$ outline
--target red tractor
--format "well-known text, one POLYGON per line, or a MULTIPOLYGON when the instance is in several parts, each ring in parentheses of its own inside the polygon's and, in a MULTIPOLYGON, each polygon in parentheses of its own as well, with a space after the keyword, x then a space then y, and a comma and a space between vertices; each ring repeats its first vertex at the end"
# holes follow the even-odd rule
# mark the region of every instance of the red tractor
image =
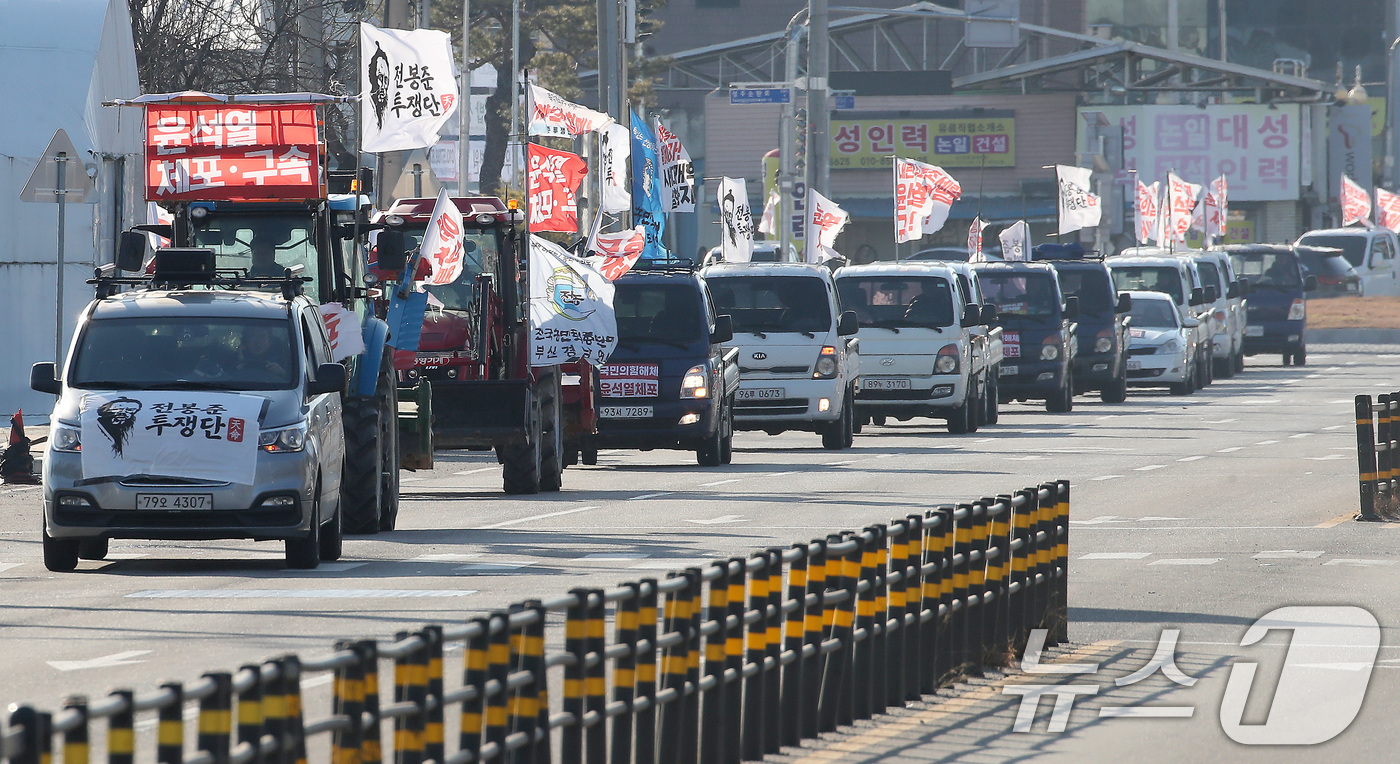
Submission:
MULTIPOLYGON (((563 467, 583 457, 586 464, 596 462, 596 452, 581 449, 582 438, 596 432, 595 373, 585 362, 546 367, 530 367, 528 247, 523 212, 493 196, 453 197, 463 217, 464 268, 458 280, 448 285, 428 285, 429 303, 417 352, 395 351, 394 364, 402 387, 430 388, 430 394, 419 394, 420 406, 431 405, 431 432, 403 438, 417 444, 418 465, 431 464, 431 450, 451 448, 494 449, 503 468, 504 492, 514 495, 559 490, 563 467)), ((401 199, 374 220, 385 227, 379 231, 376 252, 394 248, 402 252, 416 252, 429 224, 435 198, 401 199)), ((384 280, 397 280, 398 272, 375 268, 371 271, 384 280)))

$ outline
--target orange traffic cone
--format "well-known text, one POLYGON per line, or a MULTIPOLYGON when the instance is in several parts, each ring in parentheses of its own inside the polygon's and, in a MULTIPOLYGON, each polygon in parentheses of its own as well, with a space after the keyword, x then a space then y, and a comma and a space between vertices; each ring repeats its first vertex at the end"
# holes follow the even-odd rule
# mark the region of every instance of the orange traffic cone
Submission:
POLYGON ((25 436, 22 409, 10 419, 11 428, 8 447, 0 455, 0 482, 11 484, 37 484, 41 481, 33 473, 34 460, 30 452, 31 440, 25 436))

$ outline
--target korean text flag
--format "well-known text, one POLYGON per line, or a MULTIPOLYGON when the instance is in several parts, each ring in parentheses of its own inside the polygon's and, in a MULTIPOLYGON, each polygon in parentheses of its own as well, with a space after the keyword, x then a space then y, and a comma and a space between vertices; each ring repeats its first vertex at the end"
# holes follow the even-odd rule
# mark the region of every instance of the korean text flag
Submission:
POLYGON ((815 190, 809 190, 810 210, 808 219, 810 231, 807 237, 808 243, 818 245, 807 247, 807 262, 821 262, 821 253, 818 248, 834 249, 836 239, 850 220, 850 215, 833 201, 825 197, 815 190))
POLYGON ((587 250, 590 254, 589 262, 610 281, 614 281, 629 271, 639 258, 646 245, 646 231, 641 226, 615 233, 601 233, 602 215, 595 217, 595 225, 587 243, 587 250))
POLYGON ((1341 180, 1340 200, 1343 216, 1343 227, 1358 222, 1369 225, 1369 219, 1371 215, 1371 204, 1369 195, 1366 189, 1346 175, 1342 175, 1341 180))
POLYGON ((967 248, 969 255, 969 262, 985 262, 982 244, 984 228, 988 227, 988 223, 983 222, 979 216, 974 218, 969 228, 968 235, 967 248))
POLYGON ((919 239, 942 228, 946 221, 953 202, 960 198, 961 192, 960 184, 939 167, 916 161, 895 157, 896 242, 901 243, 919 239))
POLYGON ((172 391, 92 393, 84 397, 80 417, 82 474, 87 478, 122 477, 138 475, 215 481, 254 485, 259 434, 259 417, 264 401, 262 396, 170 390, 172 391))
POLYGON ((361 94, 362 150, 372 153, 430 147, 437 142, 439 130, 455 113, 458 103, 457 80, 454 73, 453 52, 449 35, 441 31, 380 29, 366 23, 360 23, 360 36, 362 69, 360 74, 361 94))
POLYGON ((581 158, 572 153, 548 148, 532 143, 527 146, 529 227, 530 232, 578 232, 577 188, 587 173, 587 166, 581 158))
POLYGON ((1030 251, 1030 237, 1027 222, 1020 220, 1003 230, 999 235, 1003 259, 1009 261, 1024 261, 1029 259, 1028 255, 1030 251))
POLYGON ((1204 233, 1207 238, 1207 243, 1217 238, 1223 239, 1226 234, 1228 217, 1227 178, 1223 174, 1209 184, 1202 201, 1204 221, 1204 233))
POLYGON ((574 360, 582 360, 598 366, 607 360, 617 343, 617 323, 613 305, 614 285, 586 261, 576 257, 546 239, 531 234, 529 252, 531 340, 531 366, 550 366, 574 360))
POLYGON ((568 101, 548 90, 531 83, 528 87, 530 99, 530 115, 528 131, 531 136, 539 135, 566 138, 598 130, 614 122, 609 116, 568 101))
POLYGON ((1376 199, 1376 223, 1393 231, 1400 232, 1400 194, 1392 193, 1378 186, 1375 191, 1376 199))
POLYGON ((665 211, 659 174, 659 159, 655 139, 646 123, 633 112, 631 116, 632 148, 632 209, 633 223, 645 227, 649 241, 641 259, 648 260, 670 260, 670 252, 660 243, 666 227, 665 211))
POLYGON ((1062 235, 1085 228, 1091 228, 1099 225, 1101 214, 1101 207, 1099 197, 1091 192, 1091 169, 1061 165, 1057 165, 1056 169, 1059 189, 1059 224, 1058 233, 1062 235))
POLYGON ((658 119, 656 123, 656 135, 660 156, 660 167, 663 192, 663 201, 668 212, 695 212, 696 184, 694 165, 688 153, 677 136, 658 119))
POLYGON ((1165 215, 1164 239, 1158 242, 1164 245, 1167 241, 1184 242, 1191 225, 1192 216, 1202 189, 1201 185, 1187 182, 1173 173, 1168 173, 1167 204, 1161 214, 1165 215))
POLYGON ((430 271, 425 283, 436 285, 451 284, 459 278, 463 269, 463 247, 462 232, 464 227, 462 214, 443 188, 435 203, 430 221, 420 247, 419 259, 429 264, 430 271))
POLYGON ((725 262, 750 262, 752 257, 754 226, 751 207, 747 192, 746 180, 725 177, 720 180, 717 192, 720 208, 721 238, 721 251, 725 262))
POLYGON ((1138 244, 1144 244, 1150 239, 1155 238, 1159 211, 1159 194, 1160 182, 1155 182, 1149 186, 1137 180, 1135 216, 1136 231, 1138 244))
POLYGON ((627 127, 613 123, 599 130, 599 143, 600 147, 598 165, 601 188, 601 207, 604 212, 615 214, 631 210, 631 198, 628 182, 628 167, 630 163, 631 149, 630 133, 627 127))

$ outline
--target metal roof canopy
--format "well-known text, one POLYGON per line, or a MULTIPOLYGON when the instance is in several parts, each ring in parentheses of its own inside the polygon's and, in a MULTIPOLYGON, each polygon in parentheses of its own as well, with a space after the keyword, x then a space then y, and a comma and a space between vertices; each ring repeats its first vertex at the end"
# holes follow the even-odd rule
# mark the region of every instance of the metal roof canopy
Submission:
POLYGON ((1024 92, 1098 92, 1111 89, 1116 97, 1132 93, 1254 91, 1258 102, 1316 102, 1330 99, 1334 87, 1321 81, 1216 60, 1127 41, 1115 41, 1101 46, 989 71, 954 77, 954 89, 975 89, 1018 84, 1024 92))
POLYGON ((265 105, 276 104, 314 104, 341 103, 357 101, 359 96, 340 96, 306 92, 261 94, 223 94, 194 91, 184 91, 175 93, 155 94, 143 95, 133 99, 119 99, 103 102, 103 106, 153 106, 231 104, 265 105))

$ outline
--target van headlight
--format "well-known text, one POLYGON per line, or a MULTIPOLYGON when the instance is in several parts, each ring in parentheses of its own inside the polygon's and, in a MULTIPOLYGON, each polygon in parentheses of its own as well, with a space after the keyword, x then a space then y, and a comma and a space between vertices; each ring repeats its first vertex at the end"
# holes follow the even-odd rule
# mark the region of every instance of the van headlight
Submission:
POLYGON ((1053 361, 1059 358, 1060 354, 1060 349, 1058 345, 1054 344, 1046 344, 1042 346, 1041 356, 1041 360, 1049 361, 1053 361))
POLYGON ((1303 320, 1305 317, 1305 301, 1301 299, 1295 299, 1291 305, 1287 316, 1287 320, 1303 320))
POLYGON ((307 426, 304 421, 295 425, 271 430, 262 431, 259 435, 259 448, 265 452, 274 453, 299 452, 304 449, 306 438, 307 426))
POLYGON ((1110 351, 1112 347, 1112 339, 1109 337, 1102 336, 1095 339, 1094 352, 1099 353, 1105 353, 1110 351))
POLYGON ((709 391, 707 385, 707 370, 705 365, 695 365, 686 372, 683 378, 679 397, 701 399, 709 397, 709 391))
POLYGON ((71 453, 81 451, 80 432, 79 428, 61 424, 54 427, 50 433, 50 441, 54 451, 71 453))
POLYGON ((1155 352, 1158 354, 1170 354, 1179 352, 1181 345, 1178 340, 1172 339, 1160 345, 1155 352))
POLYGON ((838 371, 839 365, 836 358, 836 350, 834 346, 823 346, 820 352, 818 360, 814 363, 814 368, 813 379, 827 379, 835 377, 838 371))

